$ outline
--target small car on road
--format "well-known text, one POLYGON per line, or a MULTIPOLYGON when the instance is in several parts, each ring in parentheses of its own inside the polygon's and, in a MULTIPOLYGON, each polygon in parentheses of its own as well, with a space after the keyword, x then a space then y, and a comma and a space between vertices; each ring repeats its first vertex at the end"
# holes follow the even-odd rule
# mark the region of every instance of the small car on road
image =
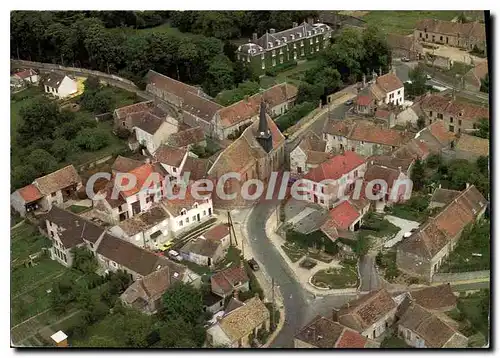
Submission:
POLYGON ((351 99, 349 100, 348 100, 344 103, 346 106, 350 106, 353 105, 353 100, 351 99))
POLYGON ((254 258, 253 258, 249 260, 248 259, 248 263, 250 267, 253 271, 258 271, 260 268, 258 264, 254 258))
POLYGON ((160 246, 160 250, 162 251, 166 251, 172 247, 173 244, 174 243, 170 241, 170 242, 165 243, 160 246))
POLYGON ((401 60, 403 62, 410 62, 410 59, 406 57, 402 57, 401 60))
POLYGON ((168 251, 168 256, 177 261, 182 261, 183 259, 181 255, 176 251, 175 250, 172 250, 168 251))

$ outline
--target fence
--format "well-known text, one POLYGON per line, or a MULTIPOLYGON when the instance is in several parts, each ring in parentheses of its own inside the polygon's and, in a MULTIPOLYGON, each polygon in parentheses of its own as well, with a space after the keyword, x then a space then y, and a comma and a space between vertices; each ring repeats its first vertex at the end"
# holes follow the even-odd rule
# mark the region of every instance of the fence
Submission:
POLYGON ((125 90, 135 92, 143 92, 131 81, 112 74, 103 73, 103 72, 85 69, 83 68, 67 67, 55 64, 18 60, 11 60, 11 68, 32 68, 40 70, 42 72, 47 72, 56 71, 71 75, 87 77, 90 76, 94 76, 98 78, 102 81, 125 90))

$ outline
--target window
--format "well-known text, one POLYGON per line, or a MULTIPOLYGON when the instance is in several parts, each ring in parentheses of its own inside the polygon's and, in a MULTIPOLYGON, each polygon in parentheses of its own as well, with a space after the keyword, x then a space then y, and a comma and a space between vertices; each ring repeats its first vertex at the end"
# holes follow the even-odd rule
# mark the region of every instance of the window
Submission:
POLYGON ((192 216, 192 221, 195 222, 196 218, 196 216, 192 216))
POLYGON ((401 91, 399 90, 398 90, 397 93, 399 96, 401 91))
POLYGON ((173 167, 173 172, 176 173, 177 172, 177 168, 175 167, 173 167))
POLYGON ((316 37, 316 43, 319 43, 319 37, 316 37))
POLYGON ((443 114, 439 113, 437 115, 438 120, 439 119, 443 119, 443 114))
POLYGON ((443 36, 440 36, 440 41, 443 41, 443 36))
POLYGON ((90 244, 90 248, 93 249, 94 247, 93 243, 88 243, 90 244))
POLYGON ((66 262, 67 262, 67 258, 66 254, 62 254, 63 258, 63 261, 66 262))
POLYGON ((181 227, 183 226, 183 220, 181 220, 178 222, 178 226, 181 227))
POLYGON ((261 60, 264 60, 265 59, 265 55, 263 54, 261 54, 261 60))
POLYGON ((325 203, 323 202, 325 202, 323 198, 320 198, 320 203, 323 204, 325 203))
POLYGON ((181 215, 186 215, 187 213, 186 209, 182 209, 181 211, 181 215))
POLYGON ((431 116, 432 118, 433 112, 431 111, 429 111, 429 116, 431 116))
POLYGON ((462 124, 462 120, 460 118, 458 121, 459 126, 463 125, 462 124))
POLYGON ((313 45, 313 40, 311 37, 310 41, 310 45, 313 45))
POLYGON ((302 169, 299 165, 297 168, 297 173, 300 173, 298 174, 302 173, 302 169))
POLYGON ((357 178, 358 176, 358 172, 356 169, 354 172, 354 177, 357 178))
POLYGON ((422 33, 418 34, 421 35, 418 37, 422 38, 422 33))
POLYGON ((455 126, 451 125, 450 124, 449 129, 450 132, 454 132, 454 127, 455 126))
POLYGON ((428 39, 428 34, 426 32, 425 38, 428 39))
POLYGON ((262 62, 262 64, 261 68, 264 69, 265 69, 265 62, 262 62))
POLYGON ((280 59, 280 64, 283 64, 283 56, 281 56, 280 59))
POLYGON ((450 117, 450 123, 453 123, 453 117, 450 117))
MULTIPOLYGON (((55 89, 55 93, 57 94, 58 93, 58 89, 56 87, 55 89)), ((65 261, 66 261, 66 260, 65 259, 65 261)))
POLYGON ((276 61, 273 57, 272 61, 272 65, 273 67, 276 66, 276 61))
POLYGON ((125 121, 122 121, 122 126, 125 126, 125 121))
POLYGON ((303 39, 301 42, 301 47, 305 46, 304 45, 303 39))
POLYGON ((407 340, 410 340, 411 338, 411 334, 410 330, 406 330, 406 336, 407 340))
POLYGON ((327 134, 325 133, 323 133, 323 138, 326 142, 327 138, 327 134))
POLYGON ((56 194, 58 193, 54 192, 52 194, 51 192, 51 197, 56 197, 56 194))
POLYGON ((186 219, 186 224, 188 224, 190 220, 188 216, 186 219))
POLYGON ((274 50, 272 50, 272 56, 275 57, 276 55, 276 51, 274 50))
POLYGON ((204 216, 208 215, 206 214, 206 210, 203 210, 203 216, 204 216))

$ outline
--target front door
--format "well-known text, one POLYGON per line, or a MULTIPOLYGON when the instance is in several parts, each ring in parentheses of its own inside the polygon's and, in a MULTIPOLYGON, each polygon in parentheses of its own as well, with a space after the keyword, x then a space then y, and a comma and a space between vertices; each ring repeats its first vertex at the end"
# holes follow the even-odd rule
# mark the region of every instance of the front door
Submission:
POLYGON ((200 219, 200 215, 198 212, 197 216, 197 220, 199 223, 200 219))
POLYGON ((208 215, 211 216, 212 214, 212 209, 210 208, 208 208, 208 215))

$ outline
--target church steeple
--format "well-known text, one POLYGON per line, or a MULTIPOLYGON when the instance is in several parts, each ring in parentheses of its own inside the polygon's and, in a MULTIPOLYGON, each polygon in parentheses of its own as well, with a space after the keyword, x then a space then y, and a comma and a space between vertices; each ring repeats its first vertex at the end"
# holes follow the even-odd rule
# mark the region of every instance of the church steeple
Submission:
POLYGON ((256 138, 259 143, 268 154, 273 148, 272 143, 272 135, 267 122, 265 103, 263 99, 262 100, 260 106, 259 124, 258 128, 258 132, 256 138))

